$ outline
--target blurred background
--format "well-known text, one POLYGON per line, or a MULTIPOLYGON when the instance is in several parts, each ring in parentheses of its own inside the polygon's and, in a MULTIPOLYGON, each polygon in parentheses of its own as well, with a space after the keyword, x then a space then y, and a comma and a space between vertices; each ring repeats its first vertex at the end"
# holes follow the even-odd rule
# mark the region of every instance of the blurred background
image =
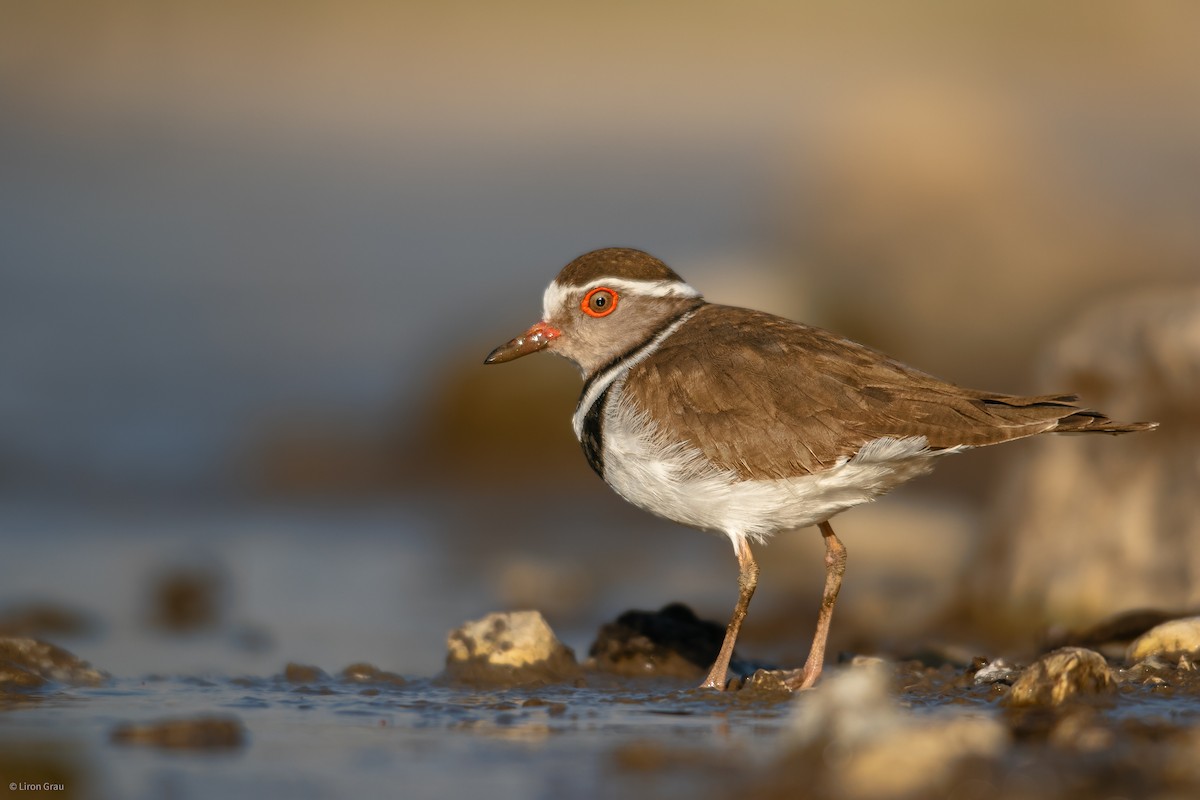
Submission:
MULTIPOLYGON (((1164 421, 1162 433, 1097 441, 1071 436, 966 455, 838 525, 851 557, 833 645, 898 651, 933 636, 984 647, 1137 607, 1182 608, 1199 601, 1197 411, 1200 403, 1200 8, 1192 4, 697 3, 244 2, 4 3, 0 73, 0 628, 55 638, 113 674, 211 670, 268 674, 289 658, 333 669, 358 659, 425 676, 441 668, 446 630, 493 609, 537 607, 579 652, 600 623, 627 609, 683 601, 723 623, 736 596, 735 563, 723 539, 678 528, 629 508, 592 476, 569 430, 580 379, 568 363, 545 357, 484 369, 482 357, 538 318, 543 287, 569 259, 598 246, 637 246, 663 258, 711 300, 754 306, 835 329, 954 382, 1017 393, 1077 391, 1113 415, 1164 421)), ((763 578, 742 641, 749 656, 801 661, 815 620, 821 582, 820 537, 801 530, 763 550, 763 578)))

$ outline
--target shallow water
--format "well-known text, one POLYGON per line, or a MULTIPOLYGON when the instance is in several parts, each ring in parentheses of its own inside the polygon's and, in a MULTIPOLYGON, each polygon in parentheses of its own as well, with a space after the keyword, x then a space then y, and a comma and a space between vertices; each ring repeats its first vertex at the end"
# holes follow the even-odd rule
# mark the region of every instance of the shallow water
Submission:
POLYGON ((35 703, 6 709, 0 734, 6 750, 44 741, 57 748, 81 775, 70 791, 89 797, 219 796, 232 798, 377 796, 462 797, 484 794, 490 797, 608 796, 610 774, 624 747, 653 743, 749 752, 776 735, 786 719, 786 705, 777 695, 750 702, 735 695, 711 696, 669 681, 614 682, 601 688, 550 687, 485 691, 439 686, 425 678, 394 687, 344 685, 332 680, 320 685, 294 685, 268 678, 202 680, 182 678, 149 679, 120 678, 102 689, 66 689, 35 703), (248 744, 229 751, 173 752, 113 743, 109 737, 115 724, 215 712, 233 713, 248 730, 248 744))
MULTIPOLYGON (((479 522, 499 515, 494 508, 456 512, 441 498, 432 502, 370 507, 310 509, 264 506, 196 510, 64 507, 27 502, 0 504, 0 611, 37 599, 79 611, 93 624, 81 633, 45 635, 113 676, 97 689, 58 684, 0 701, 0 785, 62 784, 54 796, 95 798, 400 796, 404 797, 597 798, 642 796, 783 797, 830 771, 827 764, 808 778, 789 751, 796 709, 817 696, 746 691, 719 694, 695 690, 693 680, 628 679, 588 672, 578 683, 526 688, 490 688, 448 684, 439 678, 448 628, 506 605, 504 588, 487 577, 504 569, 504 556, 537 555, 552 573, 561 551, 586 566, 597 588, 551 616, 563 639, 582 656, 598 625, 630 606, 652 607, 680 599, 722 609, 732 588, 726 548, 683 539, 607 517, 573 523, 572 540, 555 544, 554 509, 517 531, 479 522), (123 724, 214 714, 233 715, 245 729, 245 742, 230 748, 172 750, 114 742, 113 733, 123 724), (191 633, 165 632, 153 626, 154 580, 174 567, 215 575, 215 620, 191 633), (338 672, 359 661, 404 676, 402 681, 357 684, 338 672), (290 682, 284 675, 288 662, 314 665, 327 672, 290 682)), ((975 686, 965 665, 929 666, 907 662, 897 667, 893 687, 901 705, 920 715, 957 711, 1002 719, 1014 742, 1001 761, 981 765, 961 797, 1087 796, 1102 788, 1117 796, 1140 797, 1200 787, 1200 778, 1186 767, 1200 743, 1200 677, 1171 665, 1127 674, 1117 694, 1069 713, 1008 711, 999 686, 975 686)), ((824 783, 814 796, 837 797, 836 784, 824 783)), ((20 787, 10 797, 39 795, 20 787)))
MULTIPOLYGON (((485 690, 417 678, 401 685, 355 684, 329 677, 297 685, 278 677, 201 678, 117 678, 103 688, 61 689, 4 709, 0 719, 1 764, 9 773, 32 753, 50 753, 46 774, 38 777, 22 766, 20 781, 60 781, 68 789, 61 796, 110 798, 191 797, 255 798, 269 796, 308 798, 364 796, 517 798, 667 796, 721 797, 732 791, 772 797, 774 775, 786 771, 788 734, 795 706, 812 698, 748 691, 719 694, 695 690, 683 681, 614 678, 591 674, 585 686, 565 685, 485 690), (247 728, 246 744, 230 749, 175 751, 115 743, 110 735, 117 724, 215 713, 234 714, 247 728)), ((1200 700, 1158 697, 1136 688, 1098 710, 1101 725, 1120 731, 1123 748, 1153 747, 1166 731, 1195 731, 1200 723, 1200 700)), ((929 712, 964 703, 977 714, 1004 715, 991 687, 957 690, 953 670, 925 670, 909 665, 909 676, 922 675, 900 694, 901 702, 929 712)), ((1057 761, 1060 769, 1078 769, 1079 754, 1020 735, 1007 763, 1010 771, 1057 761)), ((1154 787, 1154 774, 1137 777, 1136 785, 1154 787)))

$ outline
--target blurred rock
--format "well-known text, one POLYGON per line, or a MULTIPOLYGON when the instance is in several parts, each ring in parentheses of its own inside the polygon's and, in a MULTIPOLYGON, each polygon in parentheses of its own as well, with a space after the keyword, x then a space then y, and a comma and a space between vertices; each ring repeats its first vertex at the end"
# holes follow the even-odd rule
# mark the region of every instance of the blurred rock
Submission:
POLYGON ((247 736, 244 726, 237 717, 230 715, 209 715, 187 718, 167 719, 143 723, 125 723, 115 726, 109 738, 116 744, 142 745, 168 749, 212 750, 225 750, 239 748, 246 744, 247 736))
POLYGON ((151 593, 151 623, 156 628, 174 633, 188 633, 216 628, 221 623, 227 603, 228 581, 224 570, 216 565, 198 564, 167 569, 152 582, 151 593))
POLYGON ((892 798, 948 795, 969 769, 978 770, 978 764, 1000 758, 1010 746, 1006 727, 992 717, 960 713, 916 714, 901 707, 890 691, 891 671, 874 665, 838 670, 811 691, 798 696, 788 755, 776 767, 770 780, 783 788, 792 785, 804 788, 800 795, 854 798, 892 798))
POLYGON ((299 684, 317 683, 329 680, 329 675, 319 668, 315 666, 289 662, 285 667, 281 677, 288 683, 299 684))
POLYGON ((468 622, 448 634, 447 642, 448 650, 445 673, 449 679, 465 682, 516 684, 563 681, 579 674, 579 668, 572 650, 561 643, 539 611, 520 611, 490 614, 478 620, 468 622))
POLYGON ((0 691, 38 688, 49 680, 77 686, 97 686, 106 681, 108 676, 68 651, 51 644, 30 638, 2 637, 0 641, 0 691))
POLYGON ((1006 703, 1012 706, 1058 706, 1075 697, 1112 693, 1117 685, 1112 672, 1103 656, 1091 650, 1069 647, 1054 651, 1040 658, 1024 671, 1013 684, 1006 698, 1006 703))
POLYGON ((76 636, 92 634, 99 628, 99 623, 85 612, 75 609, 50 603, 32 603, 6 609, 0 616, 0 636, 17 637, 76 636))
MULTIPOLYGON (((725 632, 725 626, 711 621, 699 619, 689 607, 680 603, 672 603, 655 612, 632 610, 623 613, 614 621, 602 626, 590 648, 587 666, 604 671, 633 676, 661 676, 699 679, 704 676, 717 657, 725 632)), ((746 675, 753 671, 735 655, 730 666, 731 676, 746 675)))
POLYGON ((6 693, 23 691, 40 688, 48 681, 36 672, 16 664, 0 661, 0 697, 3 697, 6 693))
POLYGON ((1041 437, 1023 444, 1026 450, 1004 476, 971 576, 977 614, 1028 630, 1048 622, 1076 625, 1135 607, 1200 607, 1200 460, 1195 456, 1200 449, 1200 285, 1123 296, 1092 308, 1047 350, 1041 385, 1046 390, 1079 391, 1083 402, 1123 421, 1156 420, 1162 424, 1158 431, 1120 436, 1041 437))
POLYGON ((1191 617, 1169 621, 1156 626, 1131 643, 1126 654, 1126 660, 1131 663, 1137 662, 1153 656, 1166 660, 1179 662, 1184 656, 1190 660, 1200 655, 1200 617, 1191 617))

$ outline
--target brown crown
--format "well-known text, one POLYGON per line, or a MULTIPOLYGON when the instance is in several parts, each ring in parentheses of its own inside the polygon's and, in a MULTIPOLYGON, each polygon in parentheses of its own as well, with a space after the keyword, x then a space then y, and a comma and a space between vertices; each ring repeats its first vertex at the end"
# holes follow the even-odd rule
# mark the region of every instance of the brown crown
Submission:
POLYGON ((580 256, 564 267, 556 278, 556 282, 563 286, 582 286, 600 277, 616 277, 633 280, 670 281, 681 281, 680 277, 664 263, 650 254, 631 248, 605 248, 592 251, 580 256))

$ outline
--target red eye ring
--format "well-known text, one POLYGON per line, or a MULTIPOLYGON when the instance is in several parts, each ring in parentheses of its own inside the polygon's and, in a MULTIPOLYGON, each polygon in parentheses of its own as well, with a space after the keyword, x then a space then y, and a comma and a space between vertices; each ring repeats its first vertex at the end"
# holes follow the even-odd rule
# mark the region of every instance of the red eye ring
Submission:
POLYGON ((596 318, 605 317, 616 309, 618 302, 618 294, 613 290, 603 287, 596 287, 587 292, 581 303, 581 310, 590 316, 596 318))

